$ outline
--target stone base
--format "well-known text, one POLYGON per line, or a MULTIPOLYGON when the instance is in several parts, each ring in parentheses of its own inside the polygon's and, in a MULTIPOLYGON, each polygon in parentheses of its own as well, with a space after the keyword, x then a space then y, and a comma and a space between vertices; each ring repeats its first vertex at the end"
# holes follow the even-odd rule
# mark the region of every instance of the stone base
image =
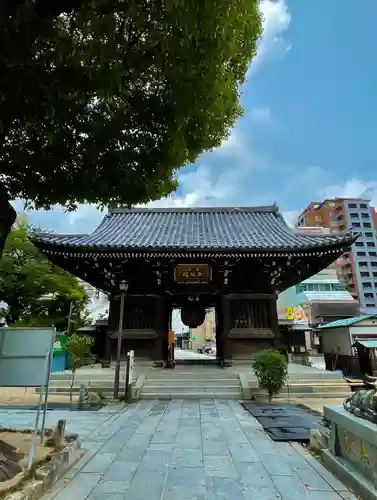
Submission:
POLYGON ((330 430, 329 449, 322 451, 323 459, 326 465, 359 495, 366 500, 372 499, 377 500, 377 477, 375 473, 377 469, 377 425, 373 423, 357 417, 347 411, 341 406, 324 406, 324 417, 330 424, 330 430))
POLYGON ((340 457, 335 456, 328 450, 322 450, 321 453, 322 459, 326 468, 330 471, 340 480, 356 493, 362 500, 377 500, 377 491, 373 484, 364 477, 357 469, 340 457))

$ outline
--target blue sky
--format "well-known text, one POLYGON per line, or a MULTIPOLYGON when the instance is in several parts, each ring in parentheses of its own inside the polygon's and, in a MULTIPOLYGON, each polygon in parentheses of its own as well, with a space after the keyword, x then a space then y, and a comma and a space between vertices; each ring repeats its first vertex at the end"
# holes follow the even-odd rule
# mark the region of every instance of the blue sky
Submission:
MULTIPOLYGON (((264 34, 260 42, 257 56, 251 66, 247 80, 242 89, 242 101, 246 113, 237 123, 229 138, 221 148, 201 156, 196 164, 183 169, 179 175, 180 187, 174 197, 154 203, 155 206, 230 205, 257 205, 277 202, 290 223, 296 215, 309 201, 327 196, 358 196, 368 189, 369 196, 377 202, 376 140, 377 101, 375 97, 377 86, 377 66, 375 62, 377 2, 373 0, 265 0, 260 3, 264 16, 264 34)), ((92 206, 82 206, 74 214, 63 214, 61 209, 30 214, 30 220, 40 226, 62 232, 91 232, 103 216, 92 206)))
MULTIPOLYGON (((246 83, 242 89, 242 101, 246 113, 237 123, 229 138, 221 148, 201 156, 196 164, 183 169, 179 175, 180 189, 171 198, 152 203, 156 206, 261 205, 277 202, 289 223, 293 222, 298 213, 312 200, 336 196, 359 196, 366 191, 373 202, 377 206, 377 161, 376 156, 377 134, 377 67, 375 63, 377 0, 263 0, 260 5, 264 15, 264 33, 259 45, 258 53, 251 66, 246 83)), ((92 206, 82 206, 74 213, 66 214, 58 208, 49 212, 31 212, 29 218, 33 224, 60 232, 83 233, 92 231, 104 216, 92 206)))

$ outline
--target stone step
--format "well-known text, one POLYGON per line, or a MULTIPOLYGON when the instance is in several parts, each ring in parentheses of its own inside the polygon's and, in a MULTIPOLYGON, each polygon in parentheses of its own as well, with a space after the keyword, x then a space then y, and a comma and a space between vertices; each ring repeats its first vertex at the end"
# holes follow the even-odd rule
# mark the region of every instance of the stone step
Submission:
POLYGON ((212 380, 198 378, 186 379, 181 379, 176 377, 169 379, 156 379, 147 377, 145 380, 145 383, 151 383, 156 385, 175 384, 183 384, 188 385, 193 384, 216 385, 240 383, 239 378, 237 377, 225 379, 210 379, 212 380))
POLYGON ((233 386, 231 387, 227 386, 217 387, 213 386, 205 387, 197 387, 187 386, 189 387, 181 386, 163 386, 159 387, 153 386, 154 387, 144 385, 142 391, 142 392, 170 393, 178 392, 182 393, 203 392, 215 392, 219 391, 232 392, 237 392, 237 393, 241 392, 240 386, 233 386))
MULTIPOLYGON (((296 393, 292 394, 292 392, 288 397, 287 393, 280 393, 275 399, 287 400, 288 399, 344 399, 348 397, 352 393, 348 392, 329 393, 327 392, 315 392, 311 393, 296 393)), ((262 399, 258 397, 257 400, 262 399)))
MULTIPOLYGON (((89 392, 113 393, 113 385, 111 386, 91 386, 85 388, 89 392)), ((63 386, 59 387, 53 386, 49 386, 49 394, 59 394, 70 393, 71 391, 70 386, 63 386)), ((80 386, 73 386, 72 393, 80 393, 80 386)), ((36 394, 41 392, 41 388, 36 388, 35 390, 36 394)), ((125 387, 121 385, 120 388, 121 392, 125 390, 125 387)))
POLYGON ((185 393, 177 392, 168 394, 151 392, 147 392, 141 391, 141 399, 162 399, 166 400, 173 399, 234 399, 241 400, 242 398, 241 393, 229 392, 222 391, 212 392, 199 392, 195 391, 190 393, 185 393))
POLYGON ((172 390, 176 389, 183 390, 189 389, 202 390, 213 389, 215 390, 224 388, 231 389, 229 390, 235 389, 240 390, 240 383, 224 384, 193 384, 187 385, 179 383, 175 384, 161 384, 163 385, 155 384, 151 384, 146 382, 143 387, 149 390, 172 390))

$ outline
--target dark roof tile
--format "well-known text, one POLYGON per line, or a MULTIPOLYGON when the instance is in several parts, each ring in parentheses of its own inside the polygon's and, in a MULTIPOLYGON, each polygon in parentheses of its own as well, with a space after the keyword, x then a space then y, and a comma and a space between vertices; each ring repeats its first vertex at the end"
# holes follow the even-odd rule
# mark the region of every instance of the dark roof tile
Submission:
POLYGON ((266 207, 172 209, 121 209, 110 211, 92 234, 83 236, 69 235, 42 235, 38 238, 41 243, 55 246, 77 248, 142 250, 146 249, 163 250, 174 250, 184 248, 194 250, 239 250, 306 249, 353 243, 355 238, 349 234, 303 235, 289 228, 276 206, 266 207))

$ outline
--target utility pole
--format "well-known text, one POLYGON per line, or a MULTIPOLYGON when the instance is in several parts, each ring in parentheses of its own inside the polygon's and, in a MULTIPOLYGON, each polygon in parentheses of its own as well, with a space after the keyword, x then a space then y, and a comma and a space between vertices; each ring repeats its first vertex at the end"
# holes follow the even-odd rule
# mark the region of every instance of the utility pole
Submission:
POLYGON ((73 302, 71 299, 70 304, 70 305, 68 317, 67 331, 67 335, 69 335, 71 330, 72 317, 73 313, 73 302))

